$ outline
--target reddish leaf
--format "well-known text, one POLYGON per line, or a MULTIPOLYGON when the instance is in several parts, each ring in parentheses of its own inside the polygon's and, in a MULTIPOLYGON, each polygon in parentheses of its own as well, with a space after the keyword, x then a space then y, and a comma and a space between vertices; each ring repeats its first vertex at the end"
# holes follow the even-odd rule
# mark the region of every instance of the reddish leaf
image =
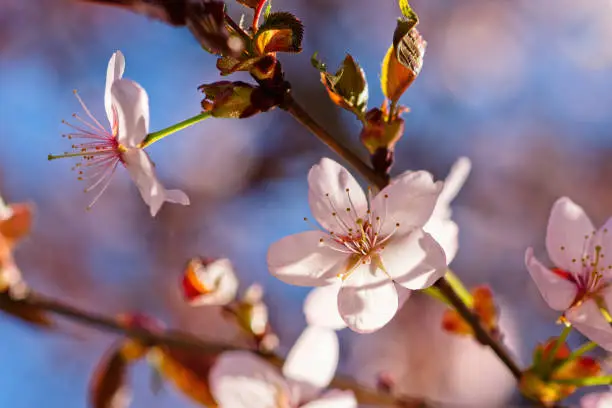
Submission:
POLYGON ((46 311, 30 305, 21 301, 13 299, 8 291, 0 293, 0 310, 10 315, 28 323, 45 328, 51 328, 56 325, 46 311))
POLYGON ((206 407, 218 407, 211 393, 208 381, 208 376, 216 357, 208 354, 203 354, 185 350, 165 347, 156 347, 151 350, 149 359, 153 364, 155 368, 166 380, 170 382, 179 390, 193 401, 198 403, 206 407))
POLYGON ((8 218, 4 220, 0 220, 0 233, 11 245, 29 234, 32 224, 32 219, 33 207, 28 204, 14 204, 9 207, 12 211, 12 215, 8 218))
POLYGON ((130 400, 130 391, 127 382, 128 367, 131 360, 124 355, 123 350, 123 342, 118 345, 114 345, 102 358, 95 369, 91 379, 89 394, 90 404, 93 408, 124 408, 128 407, 130 400))

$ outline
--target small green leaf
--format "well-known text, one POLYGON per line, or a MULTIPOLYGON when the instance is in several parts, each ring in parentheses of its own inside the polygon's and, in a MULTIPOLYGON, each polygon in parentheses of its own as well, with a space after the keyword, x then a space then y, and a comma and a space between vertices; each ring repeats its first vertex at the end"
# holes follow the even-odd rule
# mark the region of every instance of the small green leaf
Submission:
POLYGON ((272 6, 272 0, 268 0, 266 7, 264 11, 264 20, 267 20, 270 14, 271 14, 272 6))
POLYGON ((318 59, 318 52, 315 52, 311 57, 310 61, 311 61, 312 66, 321 72, 326 72, 327 67, 325 63, 318 59))
POLYGON ((414 20, 415 22, 413 26, 418 22, 418 17, 409 4, 409 0, 399 0, 399 6, 402 13, 405 18, 409 20, 414 20))
MULTIPOLYGON (((364 72, 351 55, 347 54, 340 68, 335 74, 331 74, 325 71, 321 71, 321 79, 327 90, 332 101, 338 105, 356 114, 361 117, 364 114, 367 107, 368 95, 368 87, 364 72)), ((318 65, 317 67, 321 65, 317 60, 318 65)))
POLYGON ((284 12, 278 12, 276 13, 270 13, 258 30, 254 38, 255 47, 260 54, 279 52, 299 52, 302 50, 301 45, 303 37, 303 25, 300 20, 290 13, 284 12))

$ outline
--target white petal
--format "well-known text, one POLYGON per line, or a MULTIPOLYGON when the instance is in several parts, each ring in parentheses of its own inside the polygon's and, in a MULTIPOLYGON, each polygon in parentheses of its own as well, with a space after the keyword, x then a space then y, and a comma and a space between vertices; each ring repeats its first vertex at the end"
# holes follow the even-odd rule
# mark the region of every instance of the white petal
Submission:
POLYGON ((568 310, 565 315, 575 328, 592 341, 608 351, 612 351, 612 325, 608 323, 594 300, 590 299, 577 306, 568 310))
POLYGON ((186 297, 190 304, 194 306, 207 305, 225 305, 231 302, 235 298, 239 283, 231 263, 228 259, 218 259, 206 264, 199 258, 195 258, 190 261, 183 278, 183 287, 186 297))
POLYGON ((398 307, 398 295, 393 283, 384 272, 379 269, 373 264, 367 265, 360 265, 344 281, 338 297, 338 309, 344 321, 351 330, 361 333, 373 332, 385 326, 396 314, 398 307))
POLYGON ((395 287, 398 294, 398 309, 401 309, 406 302, 409 298, 412 293, 412 291, 398 284, 395 284, 395 287))
POLYGON ((444 182, 444 186, 437 201, 433 216, 438 216, 447 218, 450 217, 450 204, 463 186, 471 170, 471 162, 469 158, 465 157, 460 157, 453 165, 447 177, 444 182))
POLYGON ((286 396, 290 396, 290 391, 285 381, 277 371, 272 366, 262 359, 246 351, 232 351, 223 353, 210 371, 209 377, 211 392, 220 407, 243 408, 278 408, 277 401, 286 396))
POLYGON ((327 235, 319 231, 308 231, 285 237, 271 245, 268 251, 267 259, 269 270, 273 275, 287 283, 300 286, 322 286, 333 282, 339 273, 343 272, 348 260, 348 256, 321 244, 320 239, 329 239, 327 235))
POLYGON ((323 158, 318 164, 313 166, 308 175, 309 191, 308 195, 310 208, 314 217, 325 230, 337 232, 345 231, 347 227, 356 228, 355 219, 365 216, 368 208, 364 192, 350 172, 338 163, 328 158, 323 158))
POLYGON ((357 401, 353 392, 349 390, 340 390, 334 389, 325 393, 318 399, 301 406, 301 408, 357 408, 357 401))
POLYGON ((534 256, 532 248, 528 248, 525 255, 525 264, 530 274, 542 296, 548 305, 553 309, 559 311, 565 310, 571 305, 577 294, 577 288, 575 284, 568 280, 554 273, 549 269, 542 265, 538 259, 534 256))
POLYGON ((334 330, 310 325, 302 333, 289 353, 283 367, 283 376, 299 387, 299 401, 305 401, 313 399, 323 389, 328 385, 334 376, 339 358, 339 340, 334 330))
POLYGON ((329 285, 316 288, 310 291, 304 302, 304 311, 307 323, 310 325, 325 327, 335 330, 340 330, 346 327, 346 324, 338 312, 337 301, 342 282, 339 280, 329 285))
POLYGON ((118 133, 116 137, 119 143, 125 147, 137 147, 144 139, 148 133, 149 123, 149 107, 148 96, 145 90, 136 82, 126 79, 119 79, 114 82, 111 88, 112 110, 116 115, 118 127, 118 133))
POLYGON ((394 281, 408 289, 415 290, 423 289, 430 286, 445 274, 447 267, 444 251, 432 237, 421 229, 417 229, 411 232, 393 236, 385 245, 380 255, 385 270, 394 281))
POLYGON ((407 231, 415 227, 423 227, 432 214, 439 195, 443 187, 443 182, 434 182, 431 174, 423 171, 406 172, 395 179, 374 198, 371 204, 371 209, 373 214, 381 217, 383 224, 380 233, 383 237, 396 229, 396 223, 400 223, 399 232, 407 231))
POLYGON ((459 229, 456 223, 449 219, 436 218, 435 213, 429 220, 423 228, 425 232, 429 233, 440 245, 443 249, 445 253, 447 263, 450 264, 458 252, 459 245, 458 241, 459 229))
POLYGON ((125 68, 125 59, 121 51, 116 51, 111 57, 108 64, 106 79, 104 100, 107 117, 112 128, 113 122, 114 117, 112 108, 111 87, 115 81, 122 78, 125 68))
POLYGON ((598 393, 592 393, 588 394, 580 399, 580 408, 612 408, 612 392, 600 392, 598 393))
POLYGON ((0 197, 0 221, 5 220, 9 218, 13 215, 13 211, 11 207, 12 206, 7 205, 1 196, 0 197))
POLYGON ((586 237, 591 235, 595 231, 592 223, 582 208, 566 197, 558 199, 554 204, 550 216, 547 229, 546 241, 546 245, 549 256, 555 265, 560 268, 575 273, 579 272, 581 268, 581 258, 587 248, 587 242, 586 237), (578 262, 571 262, 574 258, 578 262))
POLYGON ((156 177, 153 165, 148 156, 142 149, 134 148, 130 148, 121 155, 125 166, 129 172, 131 177, 138 188, 144 201, 150 208, 151 215, 155 216, 165 201, 185 205, 189 205, 189 199, 181 190, 166 190, 161 184, 156 177))

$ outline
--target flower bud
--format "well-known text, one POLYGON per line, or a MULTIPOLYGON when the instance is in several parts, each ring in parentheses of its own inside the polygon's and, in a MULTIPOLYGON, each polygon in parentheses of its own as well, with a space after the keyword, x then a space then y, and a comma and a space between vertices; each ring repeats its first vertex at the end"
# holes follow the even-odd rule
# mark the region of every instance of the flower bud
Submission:
POLYGON ((185 298, 192 306, 205 305, 226 305, 233 301, 236 295, 238 284, 238 280, 235 274, 231 263, 228 259, 208 260, 200 258, 193 258, 189 262, 185 270, 182 280, 182 290, 185 298))
POLYGON ((372 155, 381 148, 389 151, 393 151, 396 144, 402 136, 404 131, 404 120, 396 116, 388 120, 384 111, 378 108, 373 108, 365 114, 365 123, 361 132, 360 137, 363 144, 372 155))

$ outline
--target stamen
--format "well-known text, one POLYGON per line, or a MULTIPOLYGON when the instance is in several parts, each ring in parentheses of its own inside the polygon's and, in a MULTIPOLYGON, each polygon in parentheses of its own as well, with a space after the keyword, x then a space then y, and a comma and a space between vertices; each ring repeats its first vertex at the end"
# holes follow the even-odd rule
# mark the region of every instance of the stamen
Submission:
POLYGON ((76 89, 72 91, 86 113, 103 132, 107 132, 106 131, 105 129, 100 123, 92 114, 78 94, 78 92, 76 89))

